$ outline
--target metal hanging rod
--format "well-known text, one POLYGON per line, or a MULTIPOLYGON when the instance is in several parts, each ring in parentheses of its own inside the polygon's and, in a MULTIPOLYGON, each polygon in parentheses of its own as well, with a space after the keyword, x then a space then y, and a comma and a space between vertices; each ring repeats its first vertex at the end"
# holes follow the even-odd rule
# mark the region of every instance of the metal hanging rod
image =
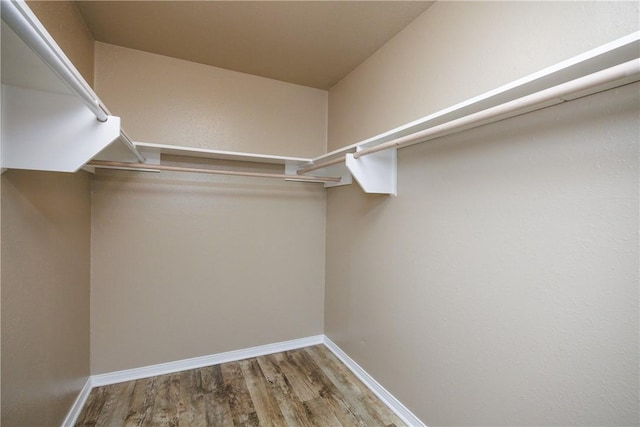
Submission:
POLYGON ((101 107, 99 101, 92 90, 88 89, 88 85, 65 60, 64 55, 58 52, 57 46, 50 42, 50 38, 35 16, 23 2, 4 0, 0 1, 2 18, 15 32, 49 67, 86 105, 95 115, 98 121, 103 122, 107 121, 108 115, 101 107))
POLYGON ((121 128, 120 135, 120 140, 123 142, 127 149, 128 149, 133 153, 140 163, 145 163, 147 160, 138 150, 137 148, 128 135, 121 128))
POLYGON ((109 168, 120 168, 126 170, 167 171, 180 172, 200 173, 221 175, 238 176, 242 176, 280 179, 296 181, 321 183, 330 182, 340 182, 341 178, 337 177, 328 177, 306 176, 282 174, 251 172, 247 172, 223 170, 200 168, 194 168, 159 165, 132 163, 122 162, 93 160, 87 164, 89 166, 109 168))
MULTIPOLYGON (((623 85, 637 80, 637 76, 640 72, 640 58, 629 61, 523 97, 474 113, 455 119, 445 123, 368 148, 352 153, 355 159, 391 148, 402 148, 436 138, 467 130, 518 115, 538 110, 592 93, 590 91, 600 87, 608 89, 613 86, 604 86, 620 80, 623 85)), ((335 158, 303 167, 297 170, 297 174, 303 174, 344 162, 346 154, 335 158)))

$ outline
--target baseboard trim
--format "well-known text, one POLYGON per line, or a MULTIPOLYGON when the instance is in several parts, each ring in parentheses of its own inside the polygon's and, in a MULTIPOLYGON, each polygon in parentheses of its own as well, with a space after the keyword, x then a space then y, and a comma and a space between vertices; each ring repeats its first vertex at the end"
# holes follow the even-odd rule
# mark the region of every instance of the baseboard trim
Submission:
POLYGON ((308 337, 275 343, 227 352, 164 363, 137 368, 96 375, 91 377, 91 383, 93 387, 108 385, 117 383, 173 373, 182 371, 251 358, 268 354, 276 353, 324 343, 324 335, 317 335, 308 337))
POLYGON ((324 345, 353 372, 373 393, 397 415, 401 420, 409 426, 416 427, 428 427, 397 399, 381 385, 369 374, 330 339, 325 334, 324 339, 324 345))
POLYGON ((76 422, 79 415, 90 393, 93 386, 92 385, 91 377, 88 377, 84 385, 73 404, 69 410, 62 424, 62 427, 73 427, 76 422))

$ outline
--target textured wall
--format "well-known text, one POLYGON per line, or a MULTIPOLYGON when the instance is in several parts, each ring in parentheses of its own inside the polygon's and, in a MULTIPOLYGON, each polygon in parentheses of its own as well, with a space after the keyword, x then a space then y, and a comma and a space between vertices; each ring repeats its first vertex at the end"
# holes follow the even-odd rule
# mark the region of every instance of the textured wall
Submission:
MULTIPOLYGON (((363 194, 356 184, 327 191, 327 254, 324 332, 429 425, 638 425, 638 88, 637 84, 399 151, 398 198, 363 194)), ((628 33, 638 28, 638 3, 438 3, 330 92, 330 147, 336 147, 365 138, 628 33)))
POLYGON ((94 40, 81 15, 73 2, 69 1, 27 1, 28 5, 70 60, 89 84, 93 86, 94 72, 94 40))
POLYGON ((326 148, 327 114, 327 92, 319 90, 144 52, 101 43, 96 43, 96 88, 102 99, 114 114, 122 117, 123 126, 134 140, 194 147, 301 157, 312 157, 324 153, 326 148))
POLYGON ((2 174, 2 243, 2 290, 2 425, 6 427, 15 426, 54 426, 60 424, 83 385, 89 373, 89 271, 90 229, 90 182, 87 173, 69 174, 11 170, 2 174))
MULTIPOLYGON (((92 374, 182 359, 318 334, 323 326, 325 189, 316 184, 287 183, 281 181, 164 173, 159 175, 139 173, 103 172, 93 178, 91 329, 92 374)), ((98 43, 96 88, 111 110, 123 117, 123 125, 136 140, 232 150, 291 155, 311 155, 326 150, 326 92, 98 43)))
POLYGON ((161 175, 114 172, 103 172, 93 178, 91 328, 92 370, 94 374, 199 356, 303 337, 322 333, 323 319, 325 190, 319 185, 244 178, 165 173, 161 175))

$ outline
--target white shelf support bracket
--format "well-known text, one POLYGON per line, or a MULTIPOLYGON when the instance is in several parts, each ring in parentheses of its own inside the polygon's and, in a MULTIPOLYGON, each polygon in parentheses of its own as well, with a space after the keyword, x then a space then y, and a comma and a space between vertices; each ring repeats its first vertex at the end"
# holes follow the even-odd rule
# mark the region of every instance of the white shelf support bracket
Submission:
MULTIPOLYGON (((346 166, 361 187, 366 193, 381 194, 387 194, 397 196, 397 149, 389 149, 356 159, 355 159, 351 153, 346 154, 346 166)), ((362 150, 358 147, 358 151, 362 150)))
POLYGON ((120 117, 109 116, 107 122, 99 122, 91 111, 87 109, 84 103, 76 97, 69 95, 2 85, 2 168, 39 170, 65 172, 76 172, 89 160, 120 136, 120 117))

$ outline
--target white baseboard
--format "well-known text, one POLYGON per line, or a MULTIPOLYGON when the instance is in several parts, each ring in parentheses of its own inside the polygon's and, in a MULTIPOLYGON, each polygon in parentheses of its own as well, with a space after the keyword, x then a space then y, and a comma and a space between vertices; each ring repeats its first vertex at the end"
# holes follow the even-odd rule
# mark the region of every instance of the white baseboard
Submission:
POLYGON ((424 423, 407 408, 352 359, 330 339, 325 334, 324 339, 324 345, 353 372, 363 383, 407 425, 413 427, 427 427, 424 423))
POLYGON ((62 424, 62 427, 73 427, 76 422, 79 415, 89 395, 92 388, 91 377, 88 377, 84 385, 70 409, 67 414, 62 424))
POLYGON ((107 385, 144 378, 178 372, 208 366, 251 358, 268 354, 291 350, 314 345, 321 344, 324 342, 324 335, 317 335, 298 339, 270 344, 249 348, 193 358, 143 367, 96 375, 91 377, 91 382, 93 387, 107 385))
POLYGON ((427 427, 424 423, 420 420, 332 341, 325 334, 308 337, 221 353, 131 369, 96 375, 89 377, 63 422, 62 427, 73 427, 93 387, 102 386, 188 370, 208 366, 251 358, 259 356, 291 350, 319 344, 323 344, 339 359, 385 404, 404 422, 410 427, 427 427))

